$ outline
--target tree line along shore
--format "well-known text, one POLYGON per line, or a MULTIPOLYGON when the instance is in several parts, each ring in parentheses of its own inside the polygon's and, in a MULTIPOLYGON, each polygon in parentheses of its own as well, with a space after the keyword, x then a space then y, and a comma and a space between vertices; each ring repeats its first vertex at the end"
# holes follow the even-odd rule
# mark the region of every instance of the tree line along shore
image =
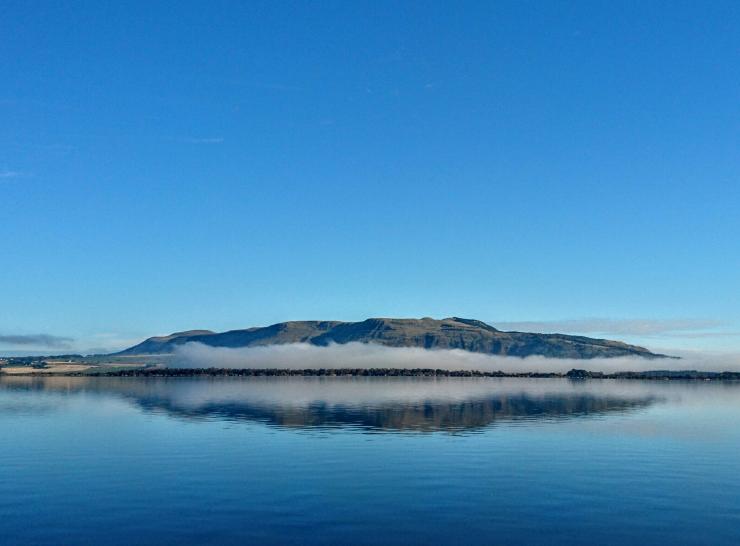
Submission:
MULTIPOLYGON (((93 367, 83 370, 60 370, 56 372, 39 367, 28 367, 27 373, 20 372, 16 367, 11 375, 95 376, 100 377, 201 377, 272 377, 295 376, 318 377, 438 377, 538 378, 601 379, 694 380, 740 380, 740 372, 716 372, 689 370, 680 370, 630 371, 609 373, 588 371, 584 369, 572 369, 567 372, 518 372, 428 369, 424 368, 410 369, 386 368, 351 368, 263 369, 247 368, 243 369, 231 368, 186 368, 150 367, 108 368, 101 366, 93 367)), ((6 373, 0 367, 0 374, 6 373)))

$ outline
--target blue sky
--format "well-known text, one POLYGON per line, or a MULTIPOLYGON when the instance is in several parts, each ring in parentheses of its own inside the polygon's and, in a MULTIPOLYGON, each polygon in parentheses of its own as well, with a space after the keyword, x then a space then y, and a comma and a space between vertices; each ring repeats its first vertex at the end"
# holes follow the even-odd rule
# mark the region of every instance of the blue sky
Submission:
POLYGON ((740 6, 735 2, 320 2, 135 2, 4 2, 0 37, 0 350, 47 350, 49 339, 25 337, 41 334, 69 339, 58 344, 80 350, 113 348, 150 335, 198 327, 222 330, 296 319, 360 320, 369 316, 465 316, 508 325, 609 335, 658 347, 740 350, 740 152, 740 6))

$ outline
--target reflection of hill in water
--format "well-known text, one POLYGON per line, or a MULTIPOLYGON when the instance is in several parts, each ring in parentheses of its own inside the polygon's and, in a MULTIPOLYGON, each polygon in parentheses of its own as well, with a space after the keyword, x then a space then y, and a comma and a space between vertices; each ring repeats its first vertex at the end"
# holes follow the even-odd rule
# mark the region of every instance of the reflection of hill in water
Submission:
POLYGON ((76 378, 48 378, 10 377, 0 379, 0 388, 19 390, 36 390, 66 395, 79 393, 122 398, 147 411, 162 413, 178 418, 257 422, 287 428, 348 427, 375 430, 461 431, 481 428, 503 421, 520 420, 548 420, 601 415, 646 407, 657 400, 655 394, 638 389, 634 392, 571 383, 565 380, 523 380, 395 380, 335 380, 323 381, 295 379, 252 380, 76 378))
POLYGON ((137 399, 140 406, 153 411, 165 411, 169 414, 187 418, 218 417, 230 420, 258 421, 277 426, 297 428, 350 426, 369 429, 410 430, 432 431, 437 430, 460 430, 480 428, 502 421, 518 419, 553 419, 603 414, 609 412, 624 411, 649 405, 653 400, 626 400, 611 398, 597 398, 590 396, 549 397, 544 399, 535 399, 524 396, 512 396, 498 399, 451 403, 439 402, 429 402, 421 404, 390 404, 386 406, 373 406, 359 407, 330 405, 323 403, 314 403, 304 407, 262 406, 231 403, 211 403, 195 408, 181 408, 164 399, 137 399))

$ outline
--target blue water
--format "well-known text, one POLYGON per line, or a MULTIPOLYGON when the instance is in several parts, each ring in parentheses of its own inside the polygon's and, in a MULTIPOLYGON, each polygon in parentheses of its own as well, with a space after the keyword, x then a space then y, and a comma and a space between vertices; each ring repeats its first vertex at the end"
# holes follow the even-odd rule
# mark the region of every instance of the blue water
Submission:
POLYGON ((178 379, 1 377, 0 388, 0 544, 554 544, 740 544, 740 384, 539 379, 266 378, 178 379))

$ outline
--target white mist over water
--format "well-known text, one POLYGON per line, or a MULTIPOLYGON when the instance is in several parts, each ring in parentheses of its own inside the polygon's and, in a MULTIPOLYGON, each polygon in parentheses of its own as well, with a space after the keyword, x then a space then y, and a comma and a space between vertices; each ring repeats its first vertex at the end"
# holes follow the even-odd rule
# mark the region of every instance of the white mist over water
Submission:
POLYGON ((740 371, 740 355, 693 353, 681 354, 682 359, 646 359, 638 357, 601 358, 591 359, 565 359, 534 356, 524 358, 489 355, 457 349, 427 349, 411 347, 400 348, 355 342, 344 344, 334 344, 327 346, 319 346, 303 343, 237 348, 213 347, 198 343, 188 343, 177 348, 172 366, 186 368, 236 368, 302 369, 377 368, 413 369, 417 368, 493 372, 565 372, 574 368, 605 372, 665 370, 740 371))

